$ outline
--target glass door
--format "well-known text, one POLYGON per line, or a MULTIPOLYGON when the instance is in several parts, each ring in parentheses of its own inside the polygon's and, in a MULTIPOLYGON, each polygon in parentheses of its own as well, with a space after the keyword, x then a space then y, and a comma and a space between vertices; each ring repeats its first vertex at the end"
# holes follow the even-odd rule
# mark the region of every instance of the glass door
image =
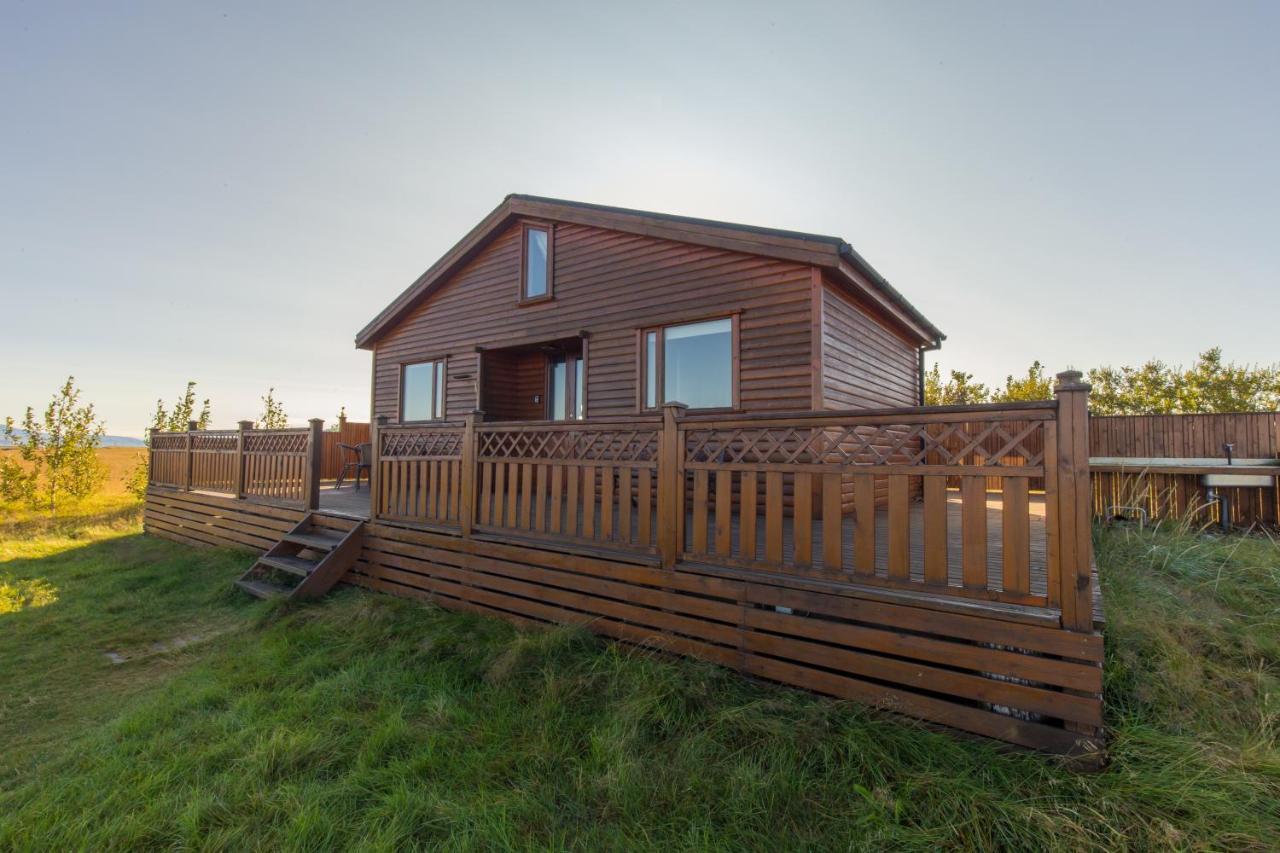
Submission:
POLYGON ((584 378, 584 361, 579 355, 559 353, 549 356, 549 367, 548 420, 581 420, 585 414, 585 395, 580 393, 584 378))

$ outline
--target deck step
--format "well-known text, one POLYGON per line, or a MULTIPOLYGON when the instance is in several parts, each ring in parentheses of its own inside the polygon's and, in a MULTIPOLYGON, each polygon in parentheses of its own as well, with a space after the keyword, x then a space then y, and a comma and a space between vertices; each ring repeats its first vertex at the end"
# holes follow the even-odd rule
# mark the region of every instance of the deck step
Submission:
POLYGON ((260 580, 251 580, 241 579, 234 582, 235 586, 257 598, 266 599, 288 595, 291 591, 290 588, 260 580))
POLYGON ((265 555, 259 558, 259 563, 275 569, 305 578, 314 570, 318 562, 293 556, 280 555, 270 556, 265 555))
POLYGON ((344 541, 345 534, 337 531, 322 531, 314 528, 310 531, 299 533, 290 533, 285 535, 282 541, 297 544, 317 551, 331 551, 344 541))

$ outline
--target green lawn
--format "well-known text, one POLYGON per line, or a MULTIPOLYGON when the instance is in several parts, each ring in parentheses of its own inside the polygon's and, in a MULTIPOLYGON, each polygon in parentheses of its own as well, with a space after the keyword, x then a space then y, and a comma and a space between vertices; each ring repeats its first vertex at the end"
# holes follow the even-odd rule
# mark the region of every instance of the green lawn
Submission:
POLYGON ((1107 681, 1112 763, 1101 773, 1079 775, 1050 759, 947 734, 859 707, 751 681, 714 667, 603 642, 577 631, 521 632, 505 624, 346 588, 311 606, 293 608, 250 600, 229 587, 249 559, 237 552, 198 551, 140 535, 136 514, 118 507, 114 515, 60 523, 0 523, 0 849, 249 848, 754 848, 1161 848, 1262 849, 1280 847, 1280 689, 1280 550, 1268 540, 1106 532, 1097 541, 1109 616, 1107 681))

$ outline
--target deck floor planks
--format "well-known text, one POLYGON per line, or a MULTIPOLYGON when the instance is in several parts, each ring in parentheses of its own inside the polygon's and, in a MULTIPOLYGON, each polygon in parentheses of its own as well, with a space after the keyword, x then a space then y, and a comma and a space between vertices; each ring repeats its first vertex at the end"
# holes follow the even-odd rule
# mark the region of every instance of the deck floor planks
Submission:
MULTIPOLYGON (((1043 596, 1047 590, 1047 558, 1044 496, 1032 493, 1027 500, 1029 512, 1029 593, 1043 596)), ((1001 590, 1005 541, 1003 527, 1002 497, 997 491, 986 494, 986 559, 989 587, 1001 590)), ((809 557, 814 571, 826 573, 827 578, 844 577, 855 584, 856 534, 851 512, 845 512, 841 546, 843 569, 838 575, 827 573, 825 563, 824 524, 812 523, 813 544, 809 557)), ((962 507, 959 490, 948 489, 945 494, 947 509, 946 544, 948 585, 959 587, 963 584, 962 507)), ((368 488, 357 491, 349 485, 337 490, 326 484, 321 490, 321 511, 368 519, 370 512, 368 488)), ((924 503, 914 499, 909 505, 908 568, 910 581, 923 584, 925 576, 925 558, 924 503)), ((880 506, 876 511, 874 545, 875 577, 889 578, 889 534, 888 507, 880 506)), ((783 517, 782 562, 789 563, 795 558, 796 545, 792 520, 789 515, 783 517)), ((740 514, 735 510, 730 520, 733 554, 741 553, 742 535, 740 514)), ((1102 599, 1095 568, 1093 597, 1095 622, 1103 622, 1102 599)), ((767 523, 766 512, 756 512, 756 543, 764 541, 767 523)), ((646 529, 633 510, 630 524, 617 523, 615 530, 639 531, 646 529)), ((686 512, 686 531, 695 531, 692 509, 686 512)), ((604 528, 598 507, 592 527, 598 531, 604 528)), ((544 510, 548 517, 556 518, 554 511, 544 510)), ((714 520, 712 510, 708 518, 708 528, 714 520)))

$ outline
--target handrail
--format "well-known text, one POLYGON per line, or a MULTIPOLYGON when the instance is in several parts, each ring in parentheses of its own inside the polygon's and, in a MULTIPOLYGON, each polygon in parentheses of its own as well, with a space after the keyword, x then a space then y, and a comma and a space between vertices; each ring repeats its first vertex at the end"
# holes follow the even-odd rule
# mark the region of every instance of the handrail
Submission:
POLYGON ((238 498, 303 506, 308 509, 318 509, 322 444, 323 419, 312 419, 307 427, 265 430, 253 429, 251 422, 241 421, 237 430, 202 430, 192 421, 187 432, 150 430, 149 484, 174 488, 226 492, 238 498))
POLYGON ((484 422, 476 412, 463 422, 391 425, 380 417, 375 438, 374 518, 532 541, 587 554, 604 548, 617 557, 642 556, 675 571, 700 563, 919 591, 937 595, 1058 608, 1066 628, 1092 630, 1089 529, 1086 388, 1075 373, 1059 374, 1054 400, 1007 404, 840 411, 689 414, 681 404, 667 404, 660 413, 573 421, 484 422))
MULTIPOLYGON (((425 526, 465 537, 498 536, 588 554, 606 550, 613 558, 641 560, 677 572, 711 566, 1018 605, 1057 608, 1064 628, 1092 630, 1087 393, 1078 373, 1059 374, 1054 400, 1028 403, 838 411, 691 414, 679 403, 669 403, 658 413, 577 421, 485 422, 477 411, 460 420, 394 425, 381 416, 372 425, 371 516, 376 521, 425 526)), ((318 508, 322 420, 307 427, 257 431, 246 421, 236 430, 151 433, 152 483, 174 488, 223 490, 247 499, 318 508)))

